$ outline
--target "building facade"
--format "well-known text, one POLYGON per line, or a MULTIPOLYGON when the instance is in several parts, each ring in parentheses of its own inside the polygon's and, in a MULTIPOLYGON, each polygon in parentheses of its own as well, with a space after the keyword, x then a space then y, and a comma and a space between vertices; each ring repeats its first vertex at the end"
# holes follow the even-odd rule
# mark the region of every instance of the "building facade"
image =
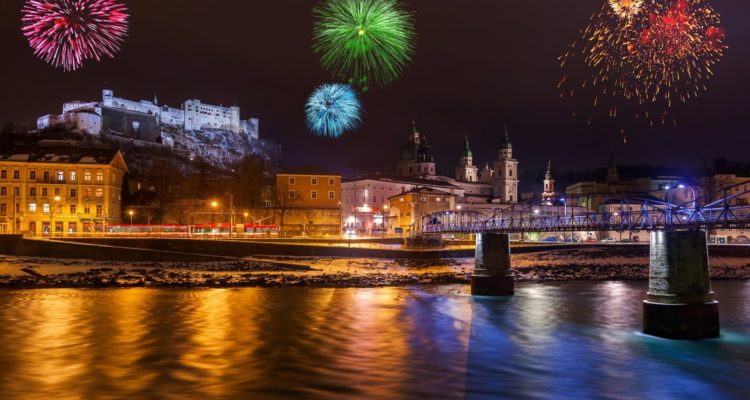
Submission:
POLYGON ((281 226, 282 234, 286 236, 307 236, 318 237, 337 236, 342 233, 341 176, 314 168, 302 168, 277 174, 273 196, 273 205, 276 223, 281 226))
POLYGON ((121 195, 124 175, 129 171, 120 151, 85 148, 48 147, 41 145, 33 148, 14 148, 0 154, 0 233, 21 233, 36 236, 75 236, 103 232, 107 224, 116 224, 121 222, 121 195))
POLYGON ((414 229, 419 229, 424 217, 434 213, 452 210, 456 210, 456 195, 429 188, 421 187, 390 197, 388 201, 390 231, 400 233, 409 234, 414 229))

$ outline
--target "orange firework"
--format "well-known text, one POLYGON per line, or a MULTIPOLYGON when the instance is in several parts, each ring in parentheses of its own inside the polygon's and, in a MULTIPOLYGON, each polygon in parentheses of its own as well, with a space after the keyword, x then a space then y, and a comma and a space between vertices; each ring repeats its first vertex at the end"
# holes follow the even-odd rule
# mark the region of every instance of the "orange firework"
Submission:
POLYGON ((576 84, 594 91, 593 96, 595 104, 608 110, 611 117, 616 118, 618 113, 613 112, 624 100, 636 105, 636 115, 644 116, 652 124, 675 120, 669 116, 669 110, 676 101, 685 102, 707 89, 705 81, 713 75, 713 66, 720 61, 726 47, 725 34, 720 25, 720 17, 705 0, 609 0, 598 13, 593 15, 589 24, 582 32, 583 46, 571 45, 569 51, 560 57, 561 65, 567 73, 573 57, 580 55, 590 77, 577 82, 566 76, 560 85, 563 94, 574 93, 567 85, 576 84))

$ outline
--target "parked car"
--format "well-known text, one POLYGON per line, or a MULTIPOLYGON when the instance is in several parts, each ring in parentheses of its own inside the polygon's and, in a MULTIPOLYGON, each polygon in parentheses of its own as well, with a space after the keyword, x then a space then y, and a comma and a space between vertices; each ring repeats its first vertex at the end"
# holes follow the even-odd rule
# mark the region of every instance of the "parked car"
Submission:
POLYGON ((605 238, 599 241, 599 243, 615 243, 618 241, 614 238, 610 237, 609 238, 605 238))
POLYGON ((598 240, 594 238, 592 238, 585 240, 584 243, 592 244, 599 243, 599 241, 598 240))

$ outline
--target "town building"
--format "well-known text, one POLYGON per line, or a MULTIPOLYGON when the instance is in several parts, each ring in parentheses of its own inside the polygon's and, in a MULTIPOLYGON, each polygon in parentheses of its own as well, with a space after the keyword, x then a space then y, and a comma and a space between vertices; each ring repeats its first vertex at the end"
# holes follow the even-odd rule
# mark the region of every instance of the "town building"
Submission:
MULTIPOLYGON (((724 205, 721 199, 727 198, 727 205, 732 206, 746 206, 750 205, 750 177, 745 177, 734 174, 718 174, 701 179, 701 184, 705 189, 704 199, 698 203, 701 207, 712 203, 714 207, 723 207, 724 205)), ((738 229, 734 230, 722 229, 716 229, 709 232, 710 236, 710 242, 717 244, 750 244, 750 229, 738 229)))
POLYGON ((118 224, 121 220, 121 196, 124 175, 129 171, 120 151, 105 149, 62 145, 54 141, 41 141, 37 146, 15 147, 0 151, 0 233, 22 233, 34 236, 69 236, 85 235, 104 231, 107 224, 118 224))
POLYGON ((388 223, 392 232, 399 233, 410 234, 413 228, 420 232, 420 224, 424 223, 423 218, 433 213, 456 209, 456 195, 447 193, 443 191, 424 187, 419 187, 397 195, 393 196, 388 199, 388 206, 389 214, 388 223))
POLYGON ((282 234, 286 236, 305 236, 318 237, 337 236, 342 233, 341 176, 313 167, 307 167, 288 170, 284 172, 276 174, 275 186, 273 190, 273 206, 276 224, 280 225, 282 234))

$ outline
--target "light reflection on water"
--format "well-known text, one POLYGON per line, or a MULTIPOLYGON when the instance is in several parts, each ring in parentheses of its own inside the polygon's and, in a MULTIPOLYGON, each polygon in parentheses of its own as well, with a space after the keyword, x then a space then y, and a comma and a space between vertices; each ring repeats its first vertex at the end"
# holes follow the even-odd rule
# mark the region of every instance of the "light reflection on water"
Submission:
POLYGON ((0 398, 6 399, 233 398, 584 398, 742 398, 747 394, 745 380, 750 372, 750 282, 716 282, 714 288, 721 303, 723 337, 701 342, 673 342, 639 334, 644 283, 614 283, 518 284, 516 296, 508 298, 471 298, 466 287, 456 286, 427 289, 376 289, 64 290, 2 291, 0 295, 0 398))

